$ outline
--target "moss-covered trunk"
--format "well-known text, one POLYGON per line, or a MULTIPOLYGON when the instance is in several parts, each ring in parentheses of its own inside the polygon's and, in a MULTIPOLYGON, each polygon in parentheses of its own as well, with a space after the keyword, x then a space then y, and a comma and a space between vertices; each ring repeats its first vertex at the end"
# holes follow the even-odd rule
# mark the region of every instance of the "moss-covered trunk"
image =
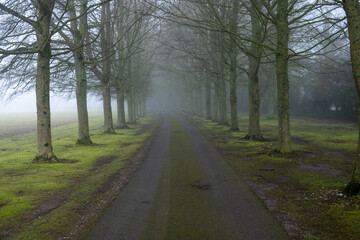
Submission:
POLYGON ((218 102, 219 96, 218 98, 219 94, 218 85, 216 81, 214 84, 214 93, 213 108, 213 112, 212 119, 214 122, 218 122, 218 113, 219 107, 218 102))
POLYGON ((202 117, 203 117, 203 89, 202 84, 198 83, 196 89, 196 112, 197 116, 202 117))
POLYGON ((263 37, 261 24, 260 17, 255 9, 260 6, 260 1, 252 1, 251 15, 252 37, 251 35, 252 40, 248 56, 249 66, 249 73, 248 77, 249 81, 248 87, 249 103, 249 126, 247 135, 244 137, 253 140, 263 140, 260 128, 260 106, 259 83, 259 75, 258 75, 261 57, 262 49, 262 39, 263 37))
POLYGON ((111 55, 110 51, 112 50, 112 30, 110 21, 111 13, 110 8, 110 4, 111 3, 107 2, 102 5, 101 12, 101 29, 100 38, 101 44, 100 42, 102 53, 102 74, 100 79, 101 83, 103 102, 104 124, 104 131, 111 134, 115 133, 113 122, 111 103, 110 79, 111 61, 111 55))
POLYGON ((76 79, 76 98, 77 104, 78 126, 78 135, 77 144, 83 145, 92 144, 92 142, 90 138, 89 125, 87 105, 87 86, 86 67, 84 61, 85 61, 84 56, 84 51, 83 47, 81 47, 74 52, 75 71, 76 79))
POLYGON ((249 58, 249 82, 248 86, 249 102, 249 128, 247 133, 246 138, 253 140, 261 140, 263 139, 260 128, 260 105, 259 86, 258 71, 260 63, 260 57, 256 57, 249 55, 248 60, 249 58))
POLYGON ((218 113, 219 116, 218 121, 219 125, 228 125, 227 116, 226 106, 227 102, 226 93, 226 87, 225 80, 223 74, 221 74, 221 76, 218 80, 218 103, 219 104, 218 109, 219 112, 218 113))
POLYGON ((146 115, 146 96, 143 96, 142 99, 141 104, 142 102, 141 107, 141 117, 145 117, 146 115))
POLYGON ((84 145, 93 144, 90 138, 89 127, 88 113, 87 106, 87 81, 85 60, 84 47, 84 40, 85 34, 87 30, 87 17, 86 13, 87 9, 87 0, 81 0, 80 11, 79 12, 80 18, 78 18, 76 11, 74 0, 69 0, 69 14, 71 19, 74 19, 70 23, 71 31, 73 38, 73 47, 70 43, 70 45, 73 49, 74 62, 76 82, 76 96, 77 104, 78 126, 78 135, 77 144, 84 145))
POLYGON ((274 119, 275 117, 274 105, 275 103, 275 90, 274 81, 275 79, 271 76, 268 75, 268 87, 266 95, 266 103, 267 115, 267 119, 274 119))
POLYGON ((122 80, 118 80, 118 87, 116 88, 117 98, 117 124, 116 128, 128 128, 126 123, 125 112, 124 101, 125 103, 124 90, 122 86, 121 81, 122 80))
POLYGON ((134 94, 132 90, 129 90, 127 95, 128 107, 128 123, 134 124, 135 123, 136 123, 135 103, 134 94))
POLYGON ((276 23, 277 37, 276 64, 277 87, 277 91, 278 97, 277 96, 278 119, 278 151, 282 153, 288 153, 292 152, 291 142, 290 135, 290 126, 289 103, 289 89, 288 66, 288 62, 289 58, 288 51, 289 34, 290 30, 288 24, 288 1, 282 0, 278 2, 277 11, 277 19, 276 23))
MULTIPOLYGON (((239 129, 238 125, 237 102, 237 94, 236 90, 237 86, 236 82, 237 80, 237 62, 238 48, 236 43, 236 39, 230 34, 230 50, 229 57, 230 57, 229 76, 230 80, 229 89, 230 117, 230 131, 238 131, 239 129)), ((229 24, 231 32, 237 32, 238 24, 239 4, 239 0, 232 0, 232 13, 229 24)))
POLYGON ((343 6, 346 13, 348 24, 348 28, 350 43, 350 51, 352 67, 353 76, 355 84, 357 90, 359 111, 358 114, 358 139, 357 152, 356 156, 354 169, 350 183, 346 186, 346 192, 352 195, 357 194, 360 190, 360 108, 359 104, 360 94, 360 8, 358 0, 343 0, 343 6))
POLYGON ((108 82, 103 80, 102 83, 102 91, 103 103, 104 123, 104 132, 112 134, 115 133, 114 127, 113 124, 112 110, 111 105, 111 100, 110 85, 108 82))
POLYGON ((206 104, 205 102, 206 108, 205 112, 206 110, 205 116, 207 120, 211 120, 211 82, 210 78, 208 78, 206 79, 205 88, 205 98, 206 104))
POLYGON ((239 131, 238 123, 237 104, 237 97, 236 90, 237 86, 236 82, 237 78, 237 70, 236 72, 237 64, 237 59, 236 61, 237 55, 237 51, 234 51, 235 52, 231 54, 230 76, 230 116, 231 120, 230 129, 232 131, 239 131))
POLYGON ((57 159, 53 152, 51 134, 50 98, 50 60, 52 56, 51 52, 50 37, 50 23, 54 5, 54 1, 49 1, 38 5, 38 18, 36 30, 36 34, 38 49, 37 59, 36 90, 37 118, 37 155, 34 161, 39 162, 48 162, 57 161, 57 159))

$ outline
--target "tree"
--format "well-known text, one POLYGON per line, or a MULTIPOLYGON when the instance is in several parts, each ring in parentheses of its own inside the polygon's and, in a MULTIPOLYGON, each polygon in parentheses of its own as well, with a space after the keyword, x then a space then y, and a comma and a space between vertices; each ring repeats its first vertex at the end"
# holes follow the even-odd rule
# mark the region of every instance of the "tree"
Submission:
POLYGON ((114 54, 113 31, 113 27, 111 24, 111 12, 110 1, 107 1, 102 4, 100 12, 100 22, 97 21, 98 13, 92 18, 94 25, 98 27, 96 34, 94 28, 88 29, 86 39, 87 43, 86 48, 86 52, 91 62, 91 70, 99 80, 101 84, 101 90, 103 103, 104 121, 104 132, 111 134, 115 133, 112 114, 111 101, 111 86, 110 82, 111 78, 111 63, 113 59, 114 54), (99 35, 101 40, 98 42, 94 40, 99 35), (91 38, 91 34, 96 35, 91 38), (99 55, 100 59, 95 56, 99 55))
POLYGON ((23 23, 25 23, 35 31, 36 40, 26 48, 17 47, 16 43, 11 46, 13 50, 1 49, 0 52, 3 56, 31 53, 37 53, 37 61, 36 82, 35 86, 36 92, 37 114, 37 153, 34 161, 39 162, 47 162, 58 161, 53 151, 51 135, 50 101, 50 62, 52 55, 52 50, 50 42, 55 30, 51 28, 51 20, 55 3, 55 0, 42 1, 38 0, 36 1, 26 1, 19 6, 11 5, 11 2, 1 3, 0 8, 1 11, 18 19, 23 23))
MULTIPOLYGON (((349 38, 350 42, 350 51, 352 67, 353 77, 354 79, 358 97, 360 100, 360 6, 358 0, 343 0, 342 2, 335 0, 337 2, 342 4, 347 17, 349 38)), ((358 110, 359 131, 358 136, 358 141, 356 158, 355 165, 351 180, 344 191, 352 195, 357 194, 360 190, 360 110, 358 110)), ((359 101, 358 106, 359 108, 359 101)))

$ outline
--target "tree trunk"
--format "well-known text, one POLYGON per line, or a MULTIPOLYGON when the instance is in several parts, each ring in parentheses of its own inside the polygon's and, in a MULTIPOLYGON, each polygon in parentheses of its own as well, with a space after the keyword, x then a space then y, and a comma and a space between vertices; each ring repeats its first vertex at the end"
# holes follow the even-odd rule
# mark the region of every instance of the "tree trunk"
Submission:
POLYGON ((111 101, 110 84, 103 80, 102 83, 102 93, 103 101, 104 121, 104 131, 105 133, 114 134, 115 132, 113 125, 113 119, 112 114, 111 101))
MULTIPOLYGON (((226 86, 225 81, 224 79, 218 79, 219 85, 219 107, 219 117, 218 121, 219 125, 225 125, 225 126, 229 125, 227 119, 227 115, 226 106, 227 102, 226 95, 226 86)), ((222 73, 221 76, 222 78, 224 77, 222 73)))
POLYGON ((249 99, 249 127, 248 132, 245 138, 253 140, 263 140, 260 129, 260 107, 259 86, 258 71, 260 63, 260 57, 254 57, 249 55, 249 83, 248 87, 249 99))
POLYGON ((274 78, 271 76, 270 75, 268 80, 269 82, 269 87, 267 91, 267 99, 266 103, 267 113, 267 119, 274 119, 275 117, 274 107, 275 99, 275 93, 274 82, 274 78))
POLYGON ((141 117, 145 117, 146 115, 146 98, 144 95, 143 98, 141 102, 142 103, 141 106, 141 117))
POLYGON ((289 90, 288 67, 288 50, 289 34, 288 17, 287 13, 288 9, 288 1, 279 1, 278 6, 276 26, 277 34, 276 66, 277 86, 277 90, 278 96, 277 100, 278 116, 278 132, 279 136, 278 145, 278 151, 282 153, 291 153, 292 151, 290 135, 290 126, 289 103, 289 90))
MULTIPOLYGON (((237 82, 237 56, 238 52, 237 50, 236 39, 232 36, 230 36, 231 47, 230 52, 230 61, 229 72, 230 82, 229 86, 230 114, 230 130, 233 131, 239 131, 238 123, 237 102, 237 95, 236 91, 237 87, 236 80, 237 82)), ((232 32, 237 32, 238 17, 238 13, 239 1, 237 0, 232 0, 233 4, 232 15, 230 23, 230 27, 232 32)))
POLYGON ((263 140, 260 128, 260 107, 259 84, 259 80, 258 73, 260 64, 262 48, 261 46, 262 32, 261 22, 256 10, 260 6, 260 2, 255 0, 256 1, 252 1, 252 7, 250 11, 251 16, 252 32, 252 40, 250 48, 250 53, 248 54, 249 66, 249 83, 248 87, 249 99, 249 127, 248 132, 245 138, 253 140, 263 140))
POLYGON ((125 100, 124 95, 124 91, 119 82, 120 87, 119 85, 116 90, 117 90, 117 124, 116 128, 123 129, 129 128, 128 127, 126 123, 125 112, 124 104, 125 100))
POLYGON ((132 124, 136 123, 135 112, 135 107, 134 109, 135 104, 134 103, 134 99, 133 92, 130 90, 128 93, 127 97, 128 103, 128 123, 132 124))
POLYGON ((110 3, 106 2, 101 9, 101 32, 100 36, 102 55, 102 72, 101 81, 103 101, 104 121, 104 131, 110 134, 114 134, 115 132, 113 124, 112 112, 111 103, 110 78, 111 61, 110 56, 110 51, 112 47, 112 32, 110 20, 111 14, 110 7, 110 3))
POLYGON ((219 106, 218 101, 219 103, 219 94, 218 85, 216 82, 214 85, 214 93, 213 110, 213 115, 212 119, 214 122, 218 122, 219 117, 218 119, 219 106))
POLYGON ((86 69, 84 61, 84 52, 83 47, 81 47, 74 51, 75 70, 76 80, 76 97, 77 103, 78 125, 78 138, 76 144, 86 145, 93 144, 90 138, 89 127, 88 113, 87 106, 87 86, 86 69))
POLYGON ((351 195, 357 194, 360 190, 360 106, 359 102, 360 96, 360 8, 358 0, 343 0, 343 6, 346 13, 348 24, 348 28, 350 43, 350 51, 352 67, 353 77, 354 79, 358 97, 358 138, 357 151, 354 168, 351 180, 347 186, 345 192, 351 195))
POLYGON ((75 72, 76 80, 76 96, 77 104, 78 126, 78 138, 76 144, 79 145, 84 145, 93 144, 90 138, 89 127, 88 115, 87 106, 87 81, 85 61, 84 48, 84 40, 85 34, 87 30, 87 17, 86 13, 87 9, 87 0, 81 0, 80 10, 79 13, 80 17, 78 22, 78 17, 76 11, 74 0, 69 0, 69 14, 71 19, 74 19, 70 23, 71 31, 73 38, 74 47, 70 42, 69 46, 73 48, 72 52, 74 57, 75 72))
POLYGON ((233 65, 231 68, 230 75, 230 111, 231 121, 230 130, 233 131, 239 131, 238 122, 237 106, 236 85, 236 77, 237 79, 236 71, 236 67, 235 65, 235 70, 233 69, 233 65))
POLYGON ((37 120, 37 155, 34 160, 36 162, 50 162, 57 161, 57 157, 54 155, 52 146, 51 131, 50 101, 50 60, 52 56, 51 52, 50 37, 50 23, 54 2, 55 1, 48 1, 45 3, 39 4, 38 11, 38 24, 36 30, 36 35, 38 47, 37 63, 36 86, 37 120))
POLYGON ((205 92, 205 98, 206 104, 205 102, 206 108, 206 112, 205 114, 206 120, 211 120, 211 81, 208 77, 208 79, 206 79, 205 92))

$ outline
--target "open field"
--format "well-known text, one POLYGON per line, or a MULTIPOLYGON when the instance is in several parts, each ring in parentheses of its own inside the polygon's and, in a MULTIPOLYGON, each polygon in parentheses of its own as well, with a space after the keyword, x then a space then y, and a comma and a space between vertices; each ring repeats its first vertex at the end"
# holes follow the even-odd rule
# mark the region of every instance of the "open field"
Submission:
MULTIPOLYGON (((91 146, 75 146, 77 135, 77 124, 72 122, 76 121, 76 116, 63 114, 58 115, 54 114, 54 124, 64 125, 53 129, 53 142, 55 154, 61 159, 61 163, 49 164, 33 164, 32 160, 36 153, 36 136, 35 132, 7 137, 3 137, 0 141, 0 239, 6 238, 13 239, 57 239, 71 236, 79 231, 79 227, 89 223, 89 219, 95 216, 97 212, 113 199, 113 195, 126 183, 135 170, 135 163, 139 163, 140 159, 133 157, 142 150, 156 127, 156 118, 148 116, 135 125, 130 125, 131 129, 118 130, 116 135, 103 134, 102 126, 103 122, 102 117, 94 117, 90 119, 92 139, 95 144, 91 146), (116 187, 112 183, 114 174, 120 176, 116 187)), ((14 125, 29 129, 34 120, 23 115, 22 118, 15 117, 14 125)), ((0 132, 12 128, 8 125, 0 127, 0 132)))
MULTIPOLYGON (((7 137, 9 137, 26 133, 30 133, 36 131, 36 113, 32 113, 0 113, 0 139, 7 137)), ((52 127, 56 127, 70 123, 77 122, 77 116, 76 112, 55 112, 51 114, 52 120, 52 127)), ((89 112, 89 118, 92 118, 101 116, 101 112, 89 112)))
POLYGON ((277 128, 277 120, 261 120, 262 131, 267 141, 263 142, 255 142, 242 139, 246 132, 248 119, 240 117, 240 132, 229 132, 227 127, 219 126, 215 123, 196 117, 189 117, 192 121, 225 157, 236 172, 241 175, 267 206, 281 222, 293 239, 358 239, 360 234, 360 196, 350 197, 343 196, 342 191, 345 185, 350 179, 355 157, 357 134, 357 127, 352 123, 345 123, 333 121, 310 119, 295 119, 291 121, 293 141, 293 146, 296 154, 288 155, 277 154, 273 151, 276 146, 277 128))

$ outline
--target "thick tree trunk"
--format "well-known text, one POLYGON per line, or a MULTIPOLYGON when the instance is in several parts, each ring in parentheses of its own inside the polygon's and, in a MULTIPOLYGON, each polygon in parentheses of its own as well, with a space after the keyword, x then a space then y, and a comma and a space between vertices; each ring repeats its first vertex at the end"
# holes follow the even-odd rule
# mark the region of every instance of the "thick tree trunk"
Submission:
POLYGON ((219 94, 218 85, 216 82, 214 85, 214 93, 213 110, 213 115, 212 119, 214 122, 218 122, 218 119, 219 106, 218 102, 219 104, 219 94))
POLYGON ((87 30, 87 17, 86 13, 87 9, 87 0, 81 0, 80 12, 81 18, 80 16, 79 27, 78 23, 75 5, 73 0, 69 1, 70 13, 70 17, 74 19, 71 23, 71 27, 75 49, 73 50, 75 70, 76 82, 76 95, 77 103, 78 125, 78 138, 76 144, 79 145, 84 145, 93 144, 90 138, 89 127, 88 113, 87 106, 87 81, 85 61, 84 48, 84 37, 87 30))
MULTIPOLYGON (((128 127, 126 123, 124 102, 125 103, 124 91, 123 88, 118 86, 116 90, 117 90, 117 124, 116 128, 123 129, 129 128, 128 127)), ((119 85, 121 85, 120 82, 119 85)))
POLYGON ((197 105, 196 113, 197 111, 197 116, 202 117, 203 117, 203 91, 202 86, 203 85, 199 84, 196 89, 196 107, 197 105))
POLYGON ((134 104, 135 106, 134 101, 134 97, 132 91, 129 91, 127 96, 128 104, 128 123, 132 124, 136 123, 135 113, 134 104))
POLYGON ((38 23, 36 31, 37 42, 39 50, 37 58, 36 91, 37 115, 37 155, 34 161, 37 162, 50 162, 57 161, 57 157, 54 155, 52 146, 51 131, 50 101, 50 60, 52 56, 51 52, 50 37, 50 23, 54 1, 49 1, 43 4, 39 4, 38 23))
POLYGON ((206 104, 205 102, 206 107, 206 111, 205 116, 207 120, 211 120, 211 80, 209 78, 206 80, 205 91, 205 98, 206 104))
POLYGON ((112 30, 110 20, 111 14, 110 7, 110 3, 106 2, 101 9, 101 32, 100 36, 102 55, 103 60, 102 65, 102 75, 100 79, 101 81, 103 101, 104 121, 104 132, 111 134, 116 133, 114 129, 112 114, 111 102, 110 79, 110 71, 111 67, 110 58, 110 51, 112 47, 111 45, 112 39, 112 30))
POLYGON ((275 92, 274 81, 275 79, 270 76, 269 77, 269 87, 267 91, 267 99, 266 103, 267 115, 267 119, 274 119, 275 117, 274 107, 275 101, 275 92))
POLYGON ((259 86, 258 71, 260 63, 260 57, 249 56, 249 83, 248 87, 249 99, 249 127, 248 132, 245 138, 253 140, 263 140, 260 128, 260 105, 259 86))
POLYGON ((135 92, 134 97, 135 95, 134 100, 134 119, 138 120, 139 116, 139 107, 138 109, 139 103, 138 105, 139 101, 137 97, 137 95, 135 92))
POLYGON ((360 96, 360 6, 358 0, 343 0, 343 4, 346 14, 348 22, 348 28, 350 43, 350 51, 352 67, 352 70, 358 97, 358 139, 357 152, 356 156, 354 169, 350 183, 347 186, 345 190, 348 194, 353 195, 357 194, 360 190, 360 106, 359 102, 360 96))
POLYGON ((76 144, 84 145, 93 144, 90 138, 89 127, 88 113, 87 106, 87 86, 86 69, 84 61, 84 54, 83 47, 82 47, 74 51, 75 66, 76 84, 76 97, 77 103, 78 125, 78 138, 76 144))
POLYGON ((111 103, 111 101, 110 84, 106 82, 108 81, 103 80, 102 83, 102 93, 103 101, 104 121, 104 131, 105 133, 114 134, 115 132, 113 125, 113 121, 111 103))
MULTIPOLYGON (((218 121, 219 125, 223 125, 228 126, 227 115, 226 106, 227 102, 226 95, 226 87, 225 80, 223 79, 218 79, 219 85, 219 107, 219 117, 218 121)), ((220 76, 223 77, 223 74, 220 76)))
POLYGON ((252 1, 251 15, 252 33, 252 40, 250 48, 250 52, 248 56, 249 64, 249 83, 248 87, 249 99, 249 127, 248 132, 245 138, 253 140, 263 140, 260 128, 260 107, 259 84, 259 80, 258 73, 260 64, 262 48, 261 41, 262 37, 262 31, 260 19, 258 15, 256 10, 260 5, 260 1, 254 0, 256 1, 252 1))
POLYGON ((288 9, 288 1, 279 1, 278 6, 276 27, 277 31, 277 40, 276 63, 277 89, 278 96, 277 100, 278 116, 278 132, 279 136, 278 145, 278 151, 282 153, 291 153, 292 151, 290 135, 290 126, 289 103, 289 90, 288 67, 288 50, 289 34, 288 17, 287 13, 288 9))
POLYGON ((230 53, 231 62, 230 67, 230 87, 229 91, 230 95, 229 97, 230 101, 230 117, 231 121, 230 128, 231 131, 239 131, 238 123, 237 104, 237 95, 236 90, 237 86, 236 82, 237 78, 237 54, 236 45, 233 46, 234 50, 230 53))
POLYGON ((146 115, 146 98, 144 95, 143 98, 141 102, 141 117, 145 117, 146 115))

